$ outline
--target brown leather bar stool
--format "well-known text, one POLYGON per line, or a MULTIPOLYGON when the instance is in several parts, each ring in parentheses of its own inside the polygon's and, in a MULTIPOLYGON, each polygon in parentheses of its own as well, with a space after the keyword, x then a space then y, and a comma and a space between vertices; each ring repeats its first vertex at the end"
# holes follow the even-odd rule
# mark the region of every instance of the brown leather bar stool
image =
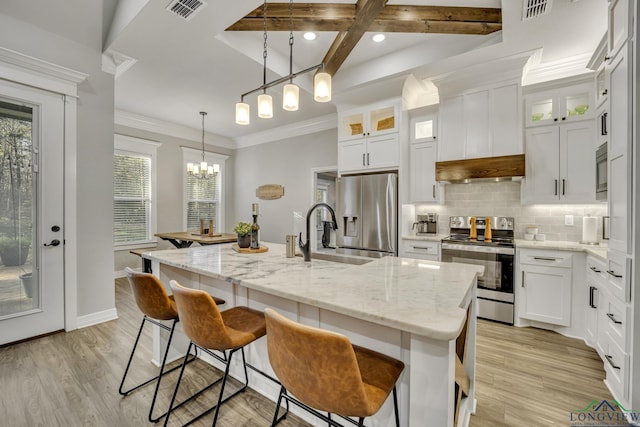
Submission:
POLYGON ((290 320, 271 309, 266 308, 265 312, 268 353, 271 365, 282 385, 272 423, 273 427, 286 417, 288 409, 282 417, 278 418, 281 401, 291 402, 315 415, 332 426, 342 427, 330 417, 335 414, 359 426, 364 426, 364 418, 376 414, 392 391, 393 393, 396 426, 399 426, 396 383, 405 366, 402 362, 382 354, 351 344, 347 337, 337 333, 300 324, 290 320), (347 416, 359 418, 357 423, 347 416), (329 413, 326 417, 321 411, 329 413), (295 397, 289 396, 290 391, 295 397))
MULTIPOLYGON (((177 308, 172 296, 168 295, 160 281, 152 274, 137 272, 127 267, 125 269, 137 306, 144 315, 132 350, 120 384, 119 393, 124 396, 156 380, 156 385, 148 417, 150 422, 156 422, 163 417, 166 413, 154 418, 153 413, 162 377, 168 373, 178 369, 179 365, 165 372, 165 366, 175 327, 179 320, 177 308), (158 375, 125 391, 124 386, 143 328, 147 321, 169 332, 169 335, 158 375), (170 327, 162 323, 161 321, 170 321, 170 327)), ((216 304, 225 304, 224 300, 215 297, 216 304)), ((189 362, 196 358, 192 357, 189 362)))
POLYGON ((210 295, 204 291, 186 288, 171 279, 170 284, 176 303, 184 331, 190 341, 189 347, 185 356, 169 409, 169 414, 165 419, 166 426, 176 398, 191 348, 195 347, 226 364, 224 375, 202 389, 199 393, 222 381, 220 390, 216 405, 205 411, 186 424, 190 424, 215 409, 212 426, 216 425, 221 404, 247 389, 248 383, 247 365, 243 347, 265 335, 266 331, 265 319, 262 312, 245 307, 235 307, 221 312, 210 295), (242 356, 245 379, 243 387, 223 399, 224 390, 229 374, 232 357, 239 350, 242 356), (223 359, 211 351, 219 351, 223 353, 223 359))

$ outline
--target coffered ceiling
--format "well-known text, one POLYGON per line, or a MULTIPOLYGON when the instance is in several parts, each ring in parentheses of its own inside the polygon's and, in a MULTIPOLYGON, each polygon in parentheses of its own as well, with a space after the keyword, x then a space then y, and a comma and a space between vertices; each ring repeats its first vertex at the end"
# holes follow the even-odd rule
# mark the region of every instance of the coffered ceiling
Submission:
MULTIPOLYGON (((281 110, 281 86, 268 90, 274 100, 274 119, 257 118, 255 96, 245 100, 253 107, 250 126, 235 125, 234 107, 241 94, 261 86, 263 70, 262 0, 208 1, 190 20, 186 21, 167 11, 169 0, 120 0, 106 43, 105 54, 130 67, 116 77, 116 109, 197 129, 200 125, 199 111, 207 111, 206 131, 232 139, 282 126, 289 125, 336 113, 336 105, 369 102, 391 96, 401 96, 403 84, 410 74, 420 83, 438 76, 525 52, 538 50, 536 67, 561 67, 563 62, 570 62, 574 72, 584 66, 606 29, 606 0, 555 0, 549 14, 525 22, 522 18, 522 1, 515 0, 369 0, 380 10, 360 17, 355 1, 339 0, 294 2, 294 35, 293 68, 295 72, 325 61, 333 72, 333 102, 324 104, 313 102, 311 73, 295 78, 301 89, 300 109, 294 113, 281 110), (440 21, 433 18, 439 7, 472 7, 460 19, 448 17, 440 21), (350 32, 359 34, 346 47, 347 54, 331 54, 350 32), (382 44, 371 41, 372 29, 383 31, 388 37, 382 44), (307 30, 316 30, 318 37, 312 41, 303 40, 302 33, 307 30), (323 16, 332 6, 341 19, 328 20, 323 16), (365 26, 356 31, 357 16, 365 26), (468 16, 474 9, 476 22, 468 16), (493 9, 500 11, 500 24, 493 9)), ((280 5, 268 3, 268 37, 267 82, 289 74, 288 6, 286 2, 280 5)))

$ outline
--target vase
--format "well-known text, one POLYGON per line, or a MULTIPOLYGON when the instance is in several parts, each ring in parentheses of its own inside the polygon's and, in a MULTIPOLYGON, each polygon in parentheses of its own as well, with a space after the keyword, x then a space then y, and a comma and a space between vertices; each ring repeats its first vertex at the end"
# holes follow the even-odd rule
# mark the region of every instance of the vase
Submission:
POLYGON ((238 235, 237 238, 237 243, 240 249, 241 248, 247 248, 250 246, 251 240, 251 236, 248 234, 244 235, 238 235))
POLYGON ((26 296, 29 298, 32 298, 33 292, 33 281, 32 272, 28 272, 28 273, 21 274, 19 277, 22 281, 26 296))

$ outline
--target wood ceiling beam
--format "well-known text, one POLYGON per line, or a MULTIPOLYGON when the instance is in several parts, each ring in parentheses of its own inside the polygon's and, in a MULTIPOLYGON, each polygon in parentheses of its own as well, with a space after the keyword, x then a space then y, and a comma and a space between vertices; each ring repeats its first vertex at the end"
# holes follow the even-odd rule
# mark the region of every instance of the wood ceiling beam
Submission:
POLYGON ((388 0, 358 0, 356 7, 355 21, 348 31, 343 31, 339 33, 329 49, 322 62, 324 65, 324 71, 333 76, 338 70, 343 63, 373 22, 378 16, 385 6, 388 0))
MULTIPOLYGON (((374 22, 376 29, 370 31, 411 32, 436 32, 437 28, 452 28, 443 24, 445 22, 454 23, 454 28, 460 29, 460 34, 486 34, 475 29, 484 26, 497 30, 501 29, 501 9, 493 8, 450 7, 436 6, 414 6, 388 5, 383 8, 374 22), (428 31, 423 30, 427 22, 433 29, 428 31)), ((314 3, 308 4, 296 3, 293 8, 293 17, 294 31, 348 31, 351 25, 356 21, 356 4, 324 4, 314 3)), ((269 3, 267 11, 267 23, 269 31, 289 31, 289 3, 269 3)), ((263 8, 259 7, 229 27, 226 31, 263 31, 263 8)), ((451 29, 444 32, 450 33, 451 29)))

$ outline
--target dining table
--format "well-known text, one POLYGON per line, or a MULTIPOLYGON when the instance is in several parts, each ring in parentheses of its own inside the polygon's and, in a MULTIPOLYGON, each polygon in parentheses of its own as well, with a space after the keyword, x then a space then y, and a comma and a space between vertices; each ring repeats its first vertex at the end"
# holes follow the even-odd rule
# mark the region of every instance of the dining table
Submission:
POLYGON ((184 231, 179 232, 174 232, 156 233, 155 236, 168 241, 178 248, 188 248, 195 242, 203 246, 208 245, 213 245, 225 243, 236 242, 237 240, 237 235, 233 233, 214 233, 211 237, 207 234, 200 234, 196 232, 184 231))

